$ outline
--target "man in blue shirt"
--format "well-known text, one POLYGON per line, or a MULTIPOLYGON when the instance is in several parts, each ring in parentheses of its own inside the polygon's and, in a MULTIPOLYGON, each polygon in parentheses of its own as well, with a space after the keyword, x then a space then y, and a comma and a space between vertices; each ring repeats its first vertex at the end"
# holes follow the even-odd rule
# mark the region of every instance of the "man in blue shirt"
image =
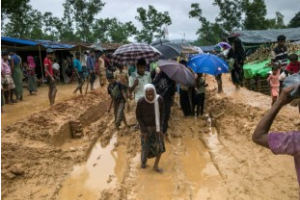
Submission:
POLYGON ((76 52, 75 55, 76 56, 74 60, 73 61, 73 66, 77 75, 78 82, 78 86, 77 87, 74 91, 75 94, 79 89, 81 94, 82 94, 82 87, 84 83, 84 78, 83 74, 82 67, 80 60, 80 52, 76 52))
POLYGON ((90 78, 91 90, 94 90, 94 83, 96 78, 95 71, 95 64, 96 60, 95 57, 95 52, 92 50, 88 58, 87 59, 87 66, 90 73, 90 78))

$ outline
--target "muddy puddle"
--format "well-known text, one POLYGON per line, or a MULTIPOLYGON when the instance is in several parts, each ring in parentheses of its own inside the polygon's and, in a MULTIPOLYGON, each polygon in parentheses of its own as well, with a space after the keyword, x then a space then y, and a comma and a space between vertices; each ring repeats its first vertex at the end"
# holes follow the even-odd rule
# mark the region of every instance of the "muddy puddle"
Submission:
POLYGON ((59 200, 72 199, 76 199, 82 197, 82 199, 99 199, 101 196, 101 192, 104 190, 116 187, 119 183, 122 177, 122 171, 126 162, 126 156, 123 147, 115 148, 118 139, 116 134, 114 134, 108 144, 104 148, 99 139, 92 149, 86 163, 76 166, 67 179, 63 185, 61 190, 59 194, 59 200))
MULTIPOLYGON (((141 148, 139 132, 131 130, 115 132, 113 124, 113 115, 106 113, 107 104, 105 91, 82 97, 76 97, 58 104, 47 111, 41 111, 20 122, 8 126, 2 130, 1 163, 2 170, 1 185, 1 198, 7 200, 18 200, 25 199, 38 200, 43 199, 58 200, 226 200, 236 199, 241 200, 298 200, 298 186, 292 157, 286 156, 275 156, 268 150, 253 143, 251 137, 256 126, 261 118, 270 107, 270 97, 242 89, 234 91, 234 87, 224 75, 224 94, 217 94, 213 86, 208 88, 205 111, 206 115, 202 118, 184 117, 177 101, 173 107, 170 122, 169 134, 170 142, 165 141, 166 151, 161 157, 160 166, 164 170, 164 174, 158 174, 152 170, 154 159, 148 160, 148 168, 140 170, 140 154, 141 148), (83 127, 84 137, 75 139, 70 136, 69 120, 80 120, 83 127), (10 168, 15 165, 20 165, 23 175, 13 175, 10 168), (57 138, 61 142, 54 142, 53 137, 57 138)), ((287 105, 278 115, 271 130, 300 130, 299 111, 287 105)), ((136 122, 133 108, 126 116, 131 125, 136 122)), ((209 85, 216 85, 213 77, 208 80, 209 85)))
MULTIPOLYGON (((87 200, 100 199, 107 195, 107 191, 117 190, 125 179, 129 177, 136 183, 135 187, 131 187, 126 188, 126 199, 141 199, 145 200, 162 199, 184 199, 189 196, 192 199, 204 199, 212 197, 211 191, 216 190, 222 184, 222 178, 211 159, 210 150, 217 151, 216 144, 218 140, 218 136, 216 132, 209 132, 205 137, 205 141, 210 141, 209 148, 189 129, 182 129, 183 138, 173 138, 170 142, 166 142, 166 151, 162 156, 160 165, 164 170, 164 174, 159 174, 151 169, 154 163, 154 159, 148 160, 148 167, 145 169, 140 169, 140 154, 138 151, 134 157, 126 156, 126 143, 128 143, 128 137, 118 137, 118 133, 114 133, 107 145, 103 145, 100 138, 95 144, 91 151, 86 163, 76 166, 63 185, 59 193, 59 200, 72 199, 83 199, 87 200)), ((214 199, 218 199, 216 194, 214 199)))

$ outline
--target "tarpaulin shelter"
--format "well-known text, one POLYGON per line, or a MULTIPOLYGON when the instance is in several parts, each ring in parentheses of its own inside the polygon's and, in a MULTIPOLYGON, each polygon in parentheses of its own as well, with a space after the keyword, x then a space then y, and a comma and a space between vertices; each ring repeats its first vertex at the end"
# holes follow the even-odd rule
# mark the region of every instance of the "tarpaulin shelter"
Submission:
POLYGON ((281 29, 257 30, 250 30, 236 31, 231 35, 239 35, 239 37, 244 44, 253 44, 272 43, 277 42, 277 37, 280 35, 285 35, 288 41, 299 41, 300 39, 300 27, 297 28, 281 29))

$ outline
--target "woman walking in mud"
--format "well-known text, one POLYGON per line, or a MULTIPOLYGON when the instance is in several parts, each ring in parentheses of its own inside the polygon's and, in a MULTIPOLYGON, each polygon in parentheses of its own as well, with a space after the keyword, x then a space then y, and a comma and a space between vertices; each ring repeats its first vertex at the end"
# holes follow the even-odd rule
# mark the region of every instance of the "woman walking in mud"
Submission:
POLYGON ((162 169, 158 167, 159 161, 163 152, 165 152, 164 137, 162 132, 162 128, 164 119, 164 111, 163 98, 157 94, 154 85, 150 84, 146 84, 144 87, 144 96, 138 100, 136 111, 136 117, 139 123, 141 132, 141 142, 142 146, 141 161, 141 168, 147 168, 147 158, 156 158, 153 168, 157 173, 163 173, 162 169))

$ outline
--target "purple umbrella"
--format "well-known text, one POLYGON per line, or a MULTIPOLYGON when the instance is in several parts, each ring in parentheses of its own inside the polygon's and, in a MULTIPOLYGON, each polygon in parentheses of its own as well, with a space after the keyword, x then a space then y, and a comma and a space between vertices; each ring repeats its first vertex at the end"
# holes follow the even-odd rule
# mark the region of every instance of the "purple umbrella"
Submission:
POLYGON ((195 84, 195 79, 194 75, 188 68, 181 64, 176 62, 177 61, 165 60, 159 60, 158 63, 158 65, 163 72, 171 79, 185 86, 194 86, 195 84))
POLYGON ((231 45, 225 42, 221 42, 217 44, 223 48, 223 49, 227 49, 231 48, 231 45))

